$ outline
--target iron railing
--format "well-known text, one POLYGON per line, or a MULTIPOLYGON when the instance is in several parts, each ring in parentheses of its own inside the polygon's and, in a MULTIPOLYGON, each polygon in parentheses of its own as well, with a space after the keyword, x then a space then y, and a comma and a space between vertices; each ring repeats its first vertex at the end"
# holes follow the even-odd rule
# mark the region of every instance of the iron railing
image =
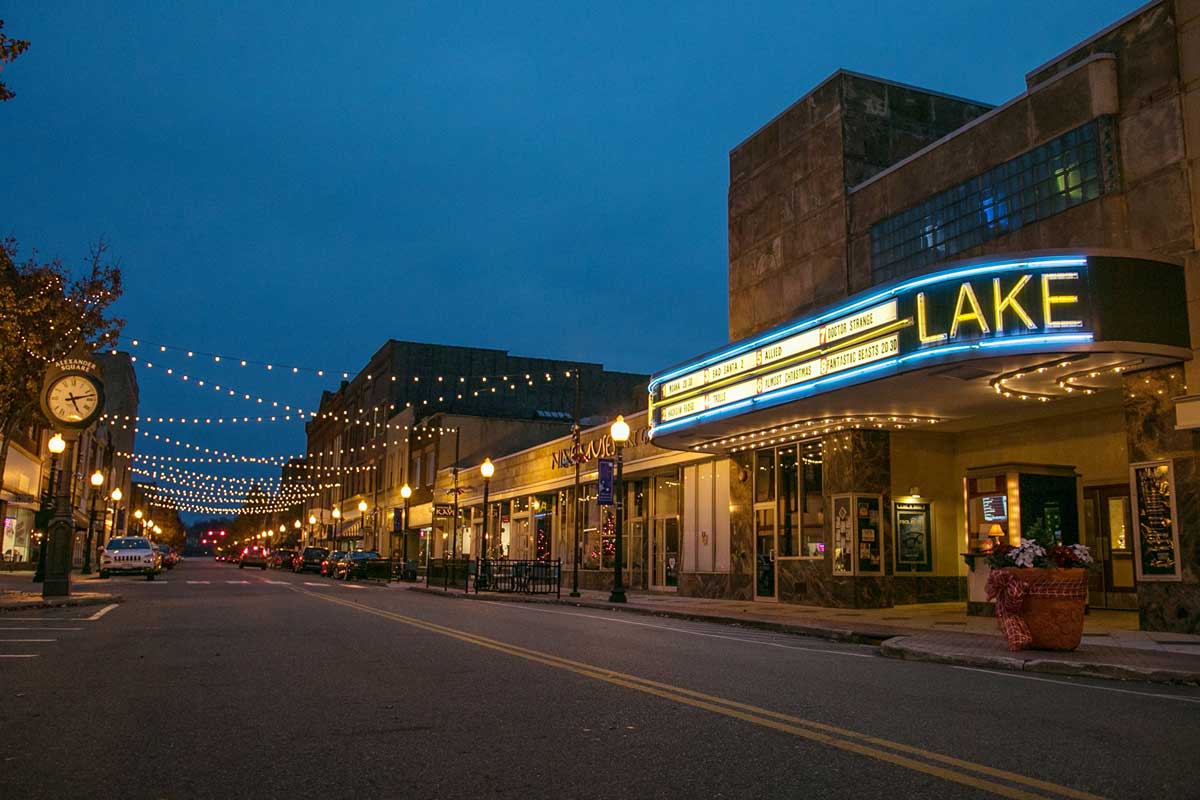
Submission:
POLYGON ((491 591, 499 593, 549 594, 551 593, 561 598, 562 560, 526 560, 486 559, 479 564, 480 576, 475 582, 475 591, 491 591))

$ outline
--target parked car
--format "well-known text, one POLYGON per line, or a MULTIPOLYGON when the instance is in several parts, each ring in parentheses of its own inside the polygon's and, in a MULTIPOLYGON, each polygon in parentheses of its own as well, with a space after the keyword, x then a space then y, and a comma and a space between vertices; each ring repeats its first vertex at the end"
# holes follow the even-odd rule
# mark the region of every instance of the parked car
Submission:
POLYGON ((336 563, 349 554, 345 551, 333 551, 322 561, 321 566, 320 574, 329 577, 335 577, 335 571, 336 563))
POLYGON ((368 563, 381 560, 381 556, 376 551, 352 551, 335 564, 335 577, 348 581, 357 578, 365 578, 367 575, 368 563))
POLYGON ((270 552, 270 566, 277 569, 291 568, 292 562, 296 555, 296 551, 289 549, 277 549, 270 552))
POLYGON ((180 560, 178 556, 169 545, 161 544, 156 546, 162 560, 162 565, 167 569, 173 569, 180 560))
POLYGON ((99 577, 106 578, 115 574, 133 574, 144 575, 152 581, 162 568, 161 556, 150 540, 144 537, 114 537, 105 545, 100 558, 99 577))
POLYGON ((298 573, 309 571, 321 572, 323 563, 329 556, 329 550, 319 547, 307 547, 294 556, 291 564, 293 572, 298 573))
POLYGON ((266 550, 258 545, 250 545, 243 549, 238 562, 239 570, 248 566, 256 566, 264 570, 267 568, 269 557, 266 550))

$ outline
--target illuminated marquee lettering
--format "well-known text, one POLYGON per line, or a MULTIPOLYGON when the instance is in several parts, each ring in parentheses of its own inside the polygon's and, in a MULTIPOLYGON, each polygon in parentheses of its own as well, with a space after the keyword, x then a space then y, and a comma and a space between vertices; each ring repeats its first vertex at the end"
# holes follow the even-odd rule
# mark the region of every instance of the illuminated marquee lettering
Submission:
POLYGON ((1002 295, 1001 285, 998 277, 993 279, 993 285, 995 316, 995 328, 999 333, 1005 330, 1003 319, 1004 310, 1011 308, 1029 330, 1035 330, 1037 326, 1018 300, 1018 295, 1032 277, 1027 274, 1021 276, 1007 294, 1002 295))
POLYGON ((927 304, 925 292, 921 292, 916 295, 916 307, 917 325, 919 342, 923 345, 934 344, 942 342, 947 339, 947 333, 942 333, 930 334, 928 331, 927 316, 927 304))
POLYGON ((949 334, 950 339, 956 338, 960 324, 966 322, 976 322, 979 326, 982 333, 989 333, 990 329, 984 317, 974 290, 969 282, 963 282, 960 287, 949 334), (964 313, 963 308, 964 299, 969 301, 972 310, 964 313))
POLYGON ((1054 305, 1078 304, 1078 295, 1051 295, 1051 281, 1076 280, 1080 277, 1078 272, 1062 272, 1060 273, 1044 273, 1041 277, 1044 325, 1047 329, 1077 328, 1083 326, 1083 320, 1054 320, 1052 313, 1054 305))

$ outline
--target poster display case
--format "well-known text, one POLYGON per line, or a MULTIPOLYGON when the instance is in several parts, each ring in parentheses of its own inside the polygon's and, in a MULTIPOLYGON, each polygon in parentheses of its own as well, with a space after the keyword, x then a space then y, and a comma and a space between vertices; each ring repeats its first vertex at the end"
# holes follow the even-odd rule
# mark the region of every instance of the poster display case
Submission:
POLYGON ((931 503, 927 502, 912 501, 898 502, 893 503, 893 529, 895 533, 895 569, 897 573, 912 572, 933 572, 932 525, 931 503))
POLYGON ((1133 507, 1135 566, 1138 581, 1180 581, 1181 577, 1179 558, 1179 534, 1177 525, 1175 488, 1173 464, 1168 460, 1130 464, 1130 490, 1133 507))

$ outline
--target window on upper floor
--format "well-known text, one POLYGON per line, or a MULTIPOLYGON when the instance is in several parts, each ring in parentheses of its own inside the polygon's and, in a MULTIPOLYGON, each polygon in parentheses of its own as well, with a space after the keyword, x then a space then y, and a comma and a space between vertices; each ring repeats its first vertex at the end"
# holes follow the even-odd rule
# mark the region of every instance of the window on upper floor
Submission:
POLYGON ((872 277, 875 284, 916 273, 987 241, 1096 198, 1116 188, 1117 174, 1112 120, 1104 116, 1075 129, 873 225, 870 230, 872 250, 872 277))

